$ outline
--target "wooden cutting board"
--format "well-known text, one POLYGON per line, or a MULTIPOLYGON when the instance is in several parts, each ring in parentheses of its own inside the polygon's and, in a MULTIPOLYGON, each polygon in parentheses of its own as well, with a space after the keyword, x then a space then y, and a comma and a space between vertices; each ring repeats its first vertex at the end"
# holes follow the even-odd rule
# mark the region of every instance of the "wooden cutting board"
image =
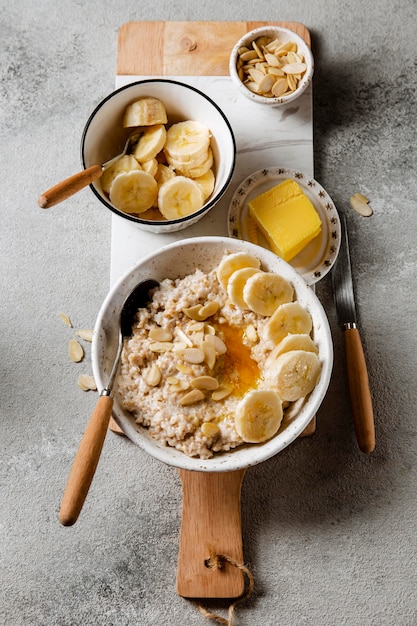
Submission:
POLYGON ((209 22, 205 21, 183 22, 143 21, 145 22, 128 22, 119 29, 117 61, 116 71, 118 75, 193 76, 224 76, 229 74, 228 66, 230 53, 236 41, 248 31, 269 24, 283 26, 297 33, 310 45, 310 34, 303 24, 292 22, 263 22, 259 21, 239 22, 209 22))
MULTIPOLYGON (((177 576, 177 594, 189 598, 235 598, 242 594, 244 587, 243 571, 227 563, 222 569, 208 567, 210 557, 213 553, 226 555, 238 563, 243 563, 243 554, 240 509, 240 498, 241 486, 245 470, 221 473, 190 472, 179 470, 182 486, 183 504, 177 576)), ((303 24, 291 22, 262 22, 258 21, 242 22, 172 22, 147 21, 126 23, 119 29, 116 73, 119 76, 227 76, 230 53, 235 43, 244 33, 257 27, 269 24, 284 26, 297 33, 310 45, 310 34, 303 24)), ((309 435, 315 431, 315 417, 302 434, 309 435)), ((110 427, 113 431, 123 433, 113 420, 110 427)))

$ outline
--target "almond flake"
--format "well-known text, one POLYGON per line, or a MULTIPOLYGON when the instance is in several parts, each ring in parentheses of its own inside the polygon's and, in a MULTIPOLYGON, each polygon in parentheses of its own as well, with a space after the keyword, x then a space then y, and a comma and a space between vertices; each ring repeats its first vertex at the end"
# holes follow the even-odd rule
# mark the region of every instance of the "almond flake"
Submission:
POLYGON ((204 353, 201 349, 197 348, 187 348, 181 352, 183 358, 186 362, 195 364, 202 363, 204 360, 204 353))
POLYGON ((152 352, 156 352, 160 353, 170 351, 173 347, 174 344, 170 342, 166 341, 162 341, 160 342, 155 342, 151 344, 150 344, 149 348, 152 352))
POLYGON ((350 197, 350 203, 353 209, 359 214, 365 217, 369 217, 373 214, 373 210, 369 203, 369 199, 362 194, 358 193, 350 197))
POLYGON ((195 378, 191 380, 191 386, 196 389, 213 390, 217 389, 219 386, 218 380, 213 377, 207 375, 203 375, 195 378))
POLYGON ((77 362, 83 361, 82 360, 84 356, 84 351, 81 345, 77 340, 73 339, 72 338, 69 342, 69 355, 72 361, 77 362))
POLYGON ((209 301, 211 302, 208 302, 200 309, 199 314, 201 320, 205 320, 214 315, 219 309, 220 308, 218 303, 214 301, 209 301))
POLYGON ((193 389, 186 394, 181 398, 180 403, 182 406, 186 406, 198 402, 202 401, 205 397, 203 392, 201 390, 197 389, 193 389))
POLYGON ((67 326, 72 328, 72 323, 69 317, 64 313, 59 313, 58 316, 67 326))
POLYGON ((212 422, 204 422, 201 426, 201 431, 206 437, 215 438, 219 436, 220 432, 220 430, 218 426, 212 422))
POLYGON ((146 374, 145 381, 146 379, 147 384, 153 387, 157 386, 160 383, 161 379, 161 371, 159 367, 156 363, 153 363, 149 370, 146 374))
POLYGON ((79 387, 84 391, 94 390, 98 390, 93 376, 89 375, 80 375, 77 382, 79 387))
POLYGON ((92 342, 93 338, 93 330, 87 329, 83 329, 81 330, 75 331, 75 334, 79 337, 85 341, 90 342, 92 342))
POLYGON ((232 387, 231 387, 227 385, 221 385, 217 390, 213 391, 213 392, 211 396, 212 400, 216 401, 220 401, 224 399, 229 396, 232 392, 233 391, 232 387))
POLYGON ((156 326, 150 329, 149 335, 150 339, 151 339, 158 342, 170 342, 172 339, 172 333, 168 329, 156 326))

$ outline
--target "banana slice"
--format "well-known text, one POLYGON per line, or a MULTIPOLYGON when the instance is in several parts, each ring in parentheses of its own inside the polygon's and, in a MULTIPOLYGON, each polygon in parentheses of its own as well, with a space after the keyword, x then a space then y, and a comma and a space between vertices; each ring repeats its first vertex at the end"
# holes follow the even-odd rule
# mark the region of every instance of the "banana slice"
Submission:
POLYGON ((119 174, 123 172, 128 172, 134 170, 138 170, 142 169, 140 165, 133 155, 124 155, 114 163, 114 164, 104 171, 101 177, 101 183, 103 191, 109 195, 111 186, 115 177, 119 174))
POLYGON ((157 124, 166 124, 168 120, 166 110, 164 104, 158 99, 154 97, 144 97, 128 105, 125 111, 123 121, 123 126, 126 127, 149 126, 157 124))
POLYGON ((203 176, 206 172, 212 168, 214 162, 212 149, 210 147, 207 151, 206 156, 202 163, 198 165, 193 164, 195 163, 185 165, 175 160, 171 160, 170 164, 176 169, 177 173, 179 173, 190 178, 197 178, 203 176))
POLYGON ((308 311, 301 306, 298 301, 281 304, 272 315, 264 326, 263 333, 264 339, 271 348, 278 344, 289 334, 310 334, 312 327, 312 320, 308 311))
POLYGON ((233 253, 226 256, 221 260, 217 268, 217 278, 224 289, 227 290, 227 286, 230 276, 236 271, 245 267, 250 267, 258 269, 260 268, 260 261, 256 257, 244 252, 236 252, 238 253, 233 253))
POLYGON ((171 179, 166 181, 159 187, 158 196, 158 206, 160 211, 165 218, 169 220, 176 219, 189 215, 200 209, 203 205, 203 197, 199 185, 192 180, 182 176, 176 176, 171 179))
POLYGON ((123 172, 117 175, 112 184, 110 190, 110 200, 114 206, 127 213, 141 213, 153 206, 156 201, 158 190, 157 184, 154 178, 148 173, 141 170, 133 170, 129 172, 123 172))
POLYGON ((313 390, 318 381, 321 371, 321 365, 317 354, 303 350, 293 350, 279 355, 269 366, 265 371, 265 384, 276 390, 282 400, 292 402, 305 397, 313 390))
POLYGON ((246 267, 233 272, 228 281, 227 286, 227 293, 230 300, 234 305, 242 309, 249 309, 244 298, 244 289, 248 279, 257 273, 261 273, 261 269, 250 267, 246 267))
POLYGON ((292 285, 283 277, 277 274, 270 272, 262 272, 252 276, 247 281, 243 289, 243 299, 249 309, 260 315, 267 316, 271 316, 279 305, 292 301, 294 292, 292 285))
POLYGON ((156 176, 158 169, 158 163, 155 157, 149 160, 144 162, 140 164, 142 169, 146 172, 150 174, 154 177, 156 176))
POLYGON ((295 350, 302 350, 318 354, 318 348, 312 338, 307 334, 288 334, 271 352, 268 356, 265 363, 265 368, 268 368, 272 361, 273 361, 283 353, 295 350))
POLYGON ((191 168, 199 165, 205 160, 210 143, 210 130, 204 125, 197 121, 188 120, 174 124, 168 129, 164 151, 168 157, 191 168))
POLYGON ((201 176, 194 178, 194 181, 200 186, 203 196, 203 200, 204 202, 209 198, 212 193, 214 189, 215 183, 215 178, 213 170, 209 169, 208 171, 201 176))
POLYGON ((141 135, 134 149, 133 154, 136 159, 141 163, 148 161, 156 157, 157 154, 161 151, 164 146, 167 134, 166 128, 162 123, 148 127, 141 135))
POLYGON ((266 441, 276 434, 282 421, 283 413, 281 401, 277 393, 272 390, 253 390, 246 394, 236 407, 235 418, 235 425, 237 433, 245 442, 252 443, 258 443, 266 441))

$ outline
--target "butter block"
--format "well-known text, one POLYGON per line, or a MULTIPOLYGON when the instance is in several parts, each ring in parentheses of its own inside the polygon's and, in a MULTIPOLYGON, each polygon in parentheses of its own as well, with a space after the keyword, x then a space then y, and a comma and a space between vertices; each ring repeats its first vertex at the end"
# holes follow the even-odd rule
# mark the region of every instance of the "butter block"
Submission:
POLYGON ((248 204, 250 215, 267 240, 271 250, 286 261, 290 261, 294 257, 311 241, 321 232, 321 219, 313 204, 297 182, 291 179, 287 179, 251 200, 248 204))

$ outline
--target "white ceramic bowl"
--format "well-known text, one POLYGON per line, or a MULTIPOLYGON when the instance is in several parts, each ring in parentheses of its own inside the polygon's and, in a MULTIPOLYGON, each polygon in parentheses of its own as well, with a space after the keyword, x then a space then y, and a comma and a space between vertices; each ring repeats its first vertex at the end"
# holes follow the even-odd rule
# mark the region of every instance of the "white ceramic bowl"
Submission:
POLYGON ((257 103, 278 106, 285 105, 292 102, 302 95, 311 83, 314 71, 314 59, 310 47, 306 44, 305 40, 296 33, 286 28, 271 25, 257 28, 247 33, 238 40, 231 53, 229 63, 229 72, 232 80, 240 93, 252 101, 257 103), (288 95, 280 97, 267 97, 254 93, 246 87, 239 77, 237 68, 238 54, 239 49, 243 46, 251 48, 253 41, 264 36, 279 39, 282 43, 286 43, 290 41, 295 42, 304 58, 307 68, 295 91, 288 95))
POLYGON ((218 202, 225 192, 231 180, 235 166, 236 152, 235 140, 230 123, 218 105, 207 96, 195 88, 177 81, 165 79, 150 79, 132 83, 116 90, 105 98, 95 109, 90 116, 83 131, 81 143, 81 160, 84 168, 103 163, 121 152, 127 138, 135 129, 124 129, 122 124, 123 114, 128 104, 144 96, 154 96, 163 102, 167 111, 168 125, 179 121, 196 120, 206 125, 212 133, 211 145, 214 159, 215 187, 211 196, 201 209, 189 216, 174 220, 148 220, 125 213, 117 209, 102 190, 100 179, 89 185, 97 198, 108 208, 121 217, 135 224, 143 230, 159 233, 178 231, 195 223, 200 219, 218 202))
POLYGON ((110 291, 101 308, 95 325, 92 348, 92 359, 93 371, 99 392, 107 386, 109 375, 116 352, 120 310, 126 297, 141 280, 152 278, 158 280, 181 277, 194 272, 197 267, 207 271, 216 267, 225 252, 247 251, 260 259, 264 269, 281 274, 293 284, 298 301, 310 312, 313 320, 313 337, 318 347, 322 368, 320 380, 296 416, 270 440, 262 444, 247 444, 228 452, 219 453, 207 460, 192 458, 173 448, 162 446, 151 437, 146 429, 136 424, 132 416, 123 410, 118 402, 116 392, 113 413, 113 417, 129 438, 154 457, 170 465, 189 470, 216 472, 235 470, 255 465, 273 456, 292 442, 308 424, 317 411, 326 393, 330 380, 333 363, 333 349, 330 329, 324 309, 316 296, 297 271, 270 251, 251 243, 225 237, 198 237, 185 239, 168 245, 139 261, 110 291))

